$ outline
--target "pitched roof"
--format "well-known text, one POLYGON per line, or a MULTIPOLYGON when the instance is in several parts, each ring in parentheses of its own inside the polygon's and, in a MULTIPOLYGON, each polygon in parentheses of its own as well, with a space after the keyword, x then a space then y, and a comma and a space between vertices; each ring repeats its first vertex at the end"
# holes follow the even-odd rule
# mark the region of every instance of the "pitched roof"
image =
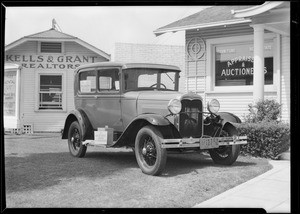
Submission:
POLYGON ((205 9, 199 12, 182 19, 169 24, 158 29, 153 32, 157 35, 170 31, 173 29, 176 31, 179 29, 189 29, 189 27, 196 26, 204 26, 211 23, 216 23, 221 22, 223 23, 227 21, 227 22, 231 23, 238 20, 245 21, 245 19, 237 18, 232 15, 231 11, 234 10, 240 10, 245 9, 251 7, 253 7, 253 5, 245 5, 241 6, 213 6, 205 9))
POLYGON ((61 32, 54 29, 55 28, 50 28, 52 29, 41 32, 26 36, 24 37, 27 38, 34 38, 38 39, 43 38, 60 39, 74 39, 78 38, 61 32))
POLYGON ((38 40, 51 40, 55 41, 64 40, 77 42, 79 44, 91 50, 105 58, 109 60, 111 58, 110 54, 106 53, 103 51, 84 41, 78 38, 68 34, 58 31, 53 28, 49 29, 51 30, 48 30, 33 34, 26 36, 23 37, 5 46, 5 51, 7 51, 12 48, 16 47, 18 45, 27 41, 38 40))

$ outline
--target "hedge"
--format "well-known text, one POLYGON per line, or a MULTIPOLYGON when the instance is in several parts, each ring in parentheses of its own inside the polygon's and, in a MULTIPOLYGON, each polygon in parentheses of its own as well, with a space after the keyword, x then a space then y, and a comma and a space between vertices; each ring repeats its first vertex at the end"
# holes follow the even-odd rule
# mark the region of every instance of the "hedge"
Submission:
POLYGON ((261 157, 265 158, 278 159, 280 154, 288 150, 290 145, 290 128, 288 124, 275 122, 274 121, 270 122, 266 122, 254 123, 241 123, 238 127, 238 131, 240 136, 247 135, 247 144, 241 146, 241 154, 249 154, 255 157, 261 157))

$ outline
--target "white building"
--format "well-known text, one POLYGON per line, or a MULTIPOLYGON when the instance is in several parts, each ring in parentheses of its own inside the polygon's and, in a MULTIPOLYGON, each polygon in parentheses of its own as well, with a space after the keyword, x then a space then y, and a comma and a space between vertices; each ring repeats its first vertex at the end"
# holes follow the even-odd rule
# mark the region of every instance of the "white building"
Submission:
POLYGON ((53 28, 52 29, 24 37, 10 44, 5 47, 5 65, 4 116, 4 128, 19 130, 23 128, 37 132, 62 131, 65 119, 69 111, 74 109, 73 73, 76 67, 83 64, 110 60, 110 55, 100 50, 76 37, 61 32, 53 28))
POLYGON ((248 104, 264 99, 274 99, 282 104, 282 109, 281 120, 290 122, 290 2, 267 2, 257 6, 213 6, 187 17, 160 28, 154 31, 157 36, 169 32, 185 31, 186 41, 186 53, 185 57, 186 71, 186 87, 188 91, 193 91, 200 94, 206 102, 213 98, 219 99, 221 106, 220 111, 228 111, 236 114, 242 119, 245 114, 248 114, 248 104))

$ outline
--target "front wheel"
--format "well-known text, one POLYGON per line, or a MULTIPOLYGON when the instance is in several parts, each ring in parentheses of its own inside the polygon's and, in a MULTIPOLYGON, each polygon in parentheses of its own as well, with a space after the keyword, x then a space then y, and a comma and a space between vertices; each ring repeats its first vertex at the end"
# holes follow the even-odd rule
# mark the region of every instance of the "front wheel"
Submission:
POLYGON ((68 132, 68 144, 69 150, 72 156, 77 157, 83 157, 85 156, 87 147, 86 146, 82 144, 82 132, 81 127, 80 127, 78 122, 76 121, 74 121, 70 126, 68 132))
POLYGON ((166 149, 161 148, 161 143, 163 138, 161 133, 156 129, 152 126, 146 126, 139 130, 139 131, 136 137, 135 144, 135 154, 137 162, 143 173, 150 175, 160 175, 164 169, 166 164, 167 153, 166 149))
MULTIPOLYGON (((240 145, 231 145, 229 146, 220 146, 219 148, 215 149, 210 149, 209 151, 210 155, 214 162, 214 163, 222 165, 232 165, 236 160, 239 155, 240 151, 240 145)), ((230 130, 223 129, 220 136, 221 137, 233 136, 233 132, 230 130)))

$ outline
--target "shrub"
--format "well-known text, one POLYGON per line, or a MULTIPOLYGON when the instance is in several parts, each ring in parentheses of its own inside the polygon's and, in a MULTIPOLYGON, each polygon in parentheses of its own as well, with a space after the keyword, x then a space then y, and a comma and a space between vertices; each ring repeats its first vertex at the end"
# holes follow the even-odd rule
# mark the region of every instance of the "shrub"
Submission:
POLYGON ((278 123, 274 121, 266 122, 268 121, 264 121, 259 123, 243 123, 238 125, 238 131, 241 136, 245 135, 248 137, 247 144, 241 146, 241 154, 249 154, 256 157, 261 157, 265 158, 278 159, 278 157, 282 152, 287 151, 290 145, 290 128, 288 124, 282 123, 278 123))
POLYGON ((281 105, 277 102, 274 100, 262 100, 264 101, 259 101, 254 105, 250 104, 248 105, 249 109, 248 109, 250 113, 244 117, 245 122, 253 123, 265 121, 278 121, 280 115, 281 109, 281 105))

